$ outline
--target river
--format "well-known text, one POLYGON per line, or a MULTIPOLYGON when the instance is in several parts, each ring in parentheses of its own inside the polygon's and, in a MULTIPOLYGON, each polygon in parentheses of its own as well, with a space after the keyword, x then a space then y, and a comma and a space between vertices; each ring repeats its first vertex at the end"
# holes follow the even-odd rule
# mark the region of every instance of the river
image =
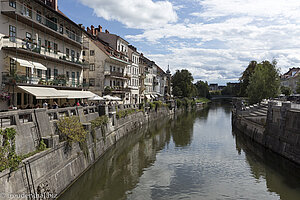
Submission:
POLYGON ((125 137, 112 148, 67 190, 59 199, 64 200, 77 200, 99 199, 104 200, 125 199, 144 200, 153 199, 157 200, 176 199, 202 199, 206 200, 225 199, 237 199, 270 200, 274 199, 293 200, 300 200, 300 167, 254 143, 232 128, 230 104, 214 103, 202 111, 186 113, 172 119, 161 120, 139 130, 125 137))

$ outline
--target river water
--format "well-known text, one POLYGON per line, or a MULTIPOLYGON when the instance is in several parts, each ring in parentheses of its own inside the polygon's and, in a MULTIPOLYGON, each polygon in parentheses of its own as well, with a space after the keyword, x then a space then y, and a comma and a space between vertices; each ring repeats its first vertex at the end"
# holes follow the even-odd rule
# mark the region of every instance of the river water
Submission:
POLYGON ((142 200, 193 199, 215 200, 220 199, 237 199, 270 200, 274 199, 295 200, 300 200, 300 168, 294 164, 250 141, 240 133, 232 129, 230 104, 214 103, 202 111, 186 113, 173 119, 165 119, 142 128, 134 133, 124 138, 112 148, 93 166, 70 187, 59 199, 66 200, 74 200, 99 199, 103 200, 126 199, 142 200))

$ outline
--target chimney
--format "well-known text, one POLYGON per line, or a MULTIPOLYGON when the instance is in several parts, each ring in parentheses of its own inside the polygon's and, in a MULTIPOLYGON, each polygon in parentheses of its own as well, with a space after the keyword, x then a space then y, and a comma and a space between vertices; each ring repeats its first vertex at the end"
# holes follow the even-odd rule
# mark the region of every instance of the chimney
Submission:
POLYGON ((87 32, 90 33, 91 33, 90 29, 91 28, 87 27, 87 32))
POLYGON ((98 34, 98 28, 96 28, 95 31, 95 36, 99 35, 98 34))
POLYGON ((53 0, 53 7, 55 11, 58 11, 58 2, 57 1, 59 0, 53 0))
POLYGON ((94 37, 95 35, 95 29, 93 25, 91 25, 91 33, 94 37))
POLYGON ((109 32, 106 28, 105 33, 109 34, 109 32))
POLYGON ((98 28, 100 33, 101 31, 102 33, 102 26, 99 25, 98 28))

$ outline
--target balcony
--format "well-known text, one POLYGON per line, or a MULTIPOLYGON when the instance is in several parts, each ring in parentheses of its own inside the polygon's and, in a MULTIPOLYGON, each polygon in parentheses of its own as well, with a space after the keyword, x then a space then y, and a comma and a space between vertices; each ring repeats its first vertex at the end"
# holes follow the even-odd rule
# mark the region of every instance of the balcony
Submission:
POLYGON ((64 74, 61 74, 57 75, 57 77, 53 79, 49 79, 45 77, 38 77, 35 75, 28 75, 20 73, 17 73, 13 75, 8 72, 2 72, 2 83, 8 85, 41 85, 55 87, 82 87, 82 85, 80 84, 76 84, 75 80, 67 80, 67 79, 64 74))
POLYGON ((106 86, 104 92, 106 94, 110 94, 110 93, 114 94, 118 94, 123 93, 130 92, 130 88, 126 87, 126 88, 121 86, 117 86, 109 87, 111 86, 106 86))
POLYGON ((13 19, 18 19, 18 22, 21 22, 27 25, 31 28, 35 28, 44 32, 47 34, 51 35, 56 38, 60 39, 79 48, 81 48, 82 43, 82 36, 76 35, 74 32, 66 30, 59 30, 59 25, 54 21, 48 17, 48 18, 35 11, 23 4, 16 2, 16 6, 15 8, 10 6, 8 1, 1 1, 2 9, 1 13, 13 19))
POLYGON ((14 37, 12 37, 4 36, 0 42, 2 42, 2 48, 5 50, 12 51, 10 52, 16 53, 16 52, 21 54, 33 56, 35 58, 37 58, 44 59, 63 64, 71 65, 75 67, 82 68, 83 66, 88 64, 86 61, 82 60, 77 60, 77 58, 73 57, 74 58, 71 57, 67 58, 66 54, 63 53, 58 50, 56 50, 52 49, 54 48, 41 46, 36 43, 27 40, 14 37))
POLYGON ((105 71, 104 74, 106 76, 110 76, 111 78, 122 79, 128 79, 128 77, 124 76, 124 73, 116 71, 105 71))

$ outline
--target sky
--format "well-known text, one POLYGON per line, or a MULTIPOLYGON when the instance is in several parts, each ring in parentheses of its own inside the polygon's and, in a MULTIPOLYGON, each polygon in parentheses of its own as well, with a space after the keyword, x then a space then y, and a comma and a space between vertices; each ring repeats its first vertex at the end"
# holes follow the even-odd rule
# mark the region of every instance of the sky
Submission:
POLYGON ((262 61, 276 59, 281 73, 286 73, 290 67, 299 67, 300 63, 300 0, 171 0, 167 1, 147 0, 58 0, 59 9, 71 19, 77 23, 82 24, 86 27, 92 25, 96 27, 100 25, 111 33, 116 34, 125 39, 142 53, 166 71, 168 63, 173 74, 176 70, 187 69, 192 73, 195 81, 201 80, 224 85, 228 82, 237 82, 239 78, 251 60, 262 61))

